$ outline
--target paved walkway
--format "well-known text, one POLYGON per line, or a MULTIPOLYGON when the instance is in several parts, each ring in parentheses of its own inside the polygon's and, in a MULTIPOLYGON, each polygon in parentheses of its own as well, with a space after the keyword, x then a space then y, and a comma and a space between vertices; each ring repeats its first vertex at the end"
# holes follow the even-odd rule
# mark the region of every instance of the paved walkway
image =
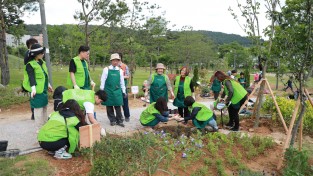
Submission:
MULTIPOLYGON (((0 123, 0 140, 8 140, 8 149, 19 149, 22 151, 30 150, 31 149, 38 148, 39 146, 37 139, 35 124, 33 120, 23 118, 25 119, 22 120, 11 122, 0 123)), ((103 110, 104 108, 97 110, 96 114, 98 122, 106 129, 107 133, 114 134, 119 134, 123 135, 130 131, 138 130, 143 128, 139 121, 140 113, 146 108, 141 107, 139 108, 134 108, 130 109, 131 117, 129 122, 124 122, 125 127, 115 126, 111 126, 106 114, 106 111, 103 110)), ((206 100, 208 101, 202 103, 208 106, 210 101, 214 101, 211 99, 206 100)), ((168 103, 169 109, 174 109, 172 103, 168 103)), ((30 117, 30 112, 26 112, 24 117, 30 117)), ((1 116, 2 115, 0 112, 0 119, 2 119, 1 116)), ((51 103, 49 106, 53 106, 51 103)), ((9 118, 14 118, 13 116, 9 118)), ((52 112, 47 111, 50 113, 52 112)))

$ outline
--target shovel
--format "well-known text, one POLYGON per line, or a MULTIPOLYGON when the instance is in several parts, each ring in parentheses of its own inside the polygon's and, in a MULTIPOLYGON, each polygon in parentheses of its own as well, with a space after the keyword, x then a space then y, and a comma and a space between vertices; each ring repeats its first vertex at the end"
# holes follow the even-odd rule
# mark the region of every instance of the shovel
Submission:
POLYGON ((216 107, 216 108, 220 110, 221 114, 221 115, 222 129, 224 127, 223 120, 223 115, 222 111, 225 106, 225 103, 218 103, 216 107))

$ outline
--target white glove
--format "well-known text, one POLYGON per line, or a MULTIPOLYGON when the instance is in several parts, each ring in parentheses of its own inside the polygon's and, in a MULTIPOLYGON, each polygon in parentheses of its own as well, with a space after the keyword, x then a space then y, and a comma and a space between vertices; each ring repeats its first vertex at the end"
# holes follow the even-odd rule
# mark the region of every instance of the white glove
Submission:
POLYGON ((74 85, 74 89, 79 89, 81 88, 76 85, 74 85))
POLYGON ((96 84, 95 82, 91 80, 90 83, 90 84, 93 88, 96 84))
POLYGON ((32 89, 31 94, 31 98, 35 98, 34 97, 36 94, 36 88, 37 87, 33 86, 30 88, 32 89))
POLYGON ((106 130, 103 128, 102 127, 100 132, 101 136, 106 136, 106 130))
POLYGON ((195 101, 195 93, 192 93, 192 96, 195 101))
POLYGON ((48 85, 48 91, 49 89, 52 93, 53 89, 50 83, 48 85))

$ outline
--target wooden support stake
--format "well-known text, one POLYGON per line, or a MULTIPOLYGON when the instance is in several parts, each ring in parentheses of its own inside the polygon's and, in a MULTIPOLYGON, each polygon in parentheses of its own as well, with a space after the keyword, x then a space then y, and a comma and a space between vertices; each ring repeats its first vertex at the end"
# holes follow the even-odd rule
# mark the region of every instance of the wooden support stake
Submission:
POLYGON ((303 139, 303 116, 300 123, 299 136, 299 151, 303 150, 302 149, 303 139))
MULTIPOLYGON (((310 103, 313 107, 313 103, 312 99, 309 94, 307 90, 308 89, 304 89, 304 91, 309 100, 310 103)), ((300 96, 300 95, 299 94, 299 96, 300 96)))
POLYGON ((269 89, 270 93, 272 97, 276 108, 279 116, 281 120, 281 123, 282 121, 286 134, 288 131, 288 129, 285 122, 279 107, 278 105, 275 97, 270 86, 270 85, 266 79, 265 82, 267 85, 269 89))
POLYGON ((245 106, 248 102, 251 96, 253 96, 253 95, 257 89, 260 85, 263 80, 262 78, 261 81, 258 82, 258 84, 256 84, 253 90, 250 94, 247 99, 244 103, 240 108, 238 112, 239 114, 241 111, 245 106))
POLYGON ((283 149, 281 161, 280 159, 277 166, 278 171, 279 170, 281 169, 284 158, 284 154, 289 145, 291 136, 292 129, 297 115, 300 104, 300 99, 299 97, 296 103, 296 106, 294 111, 292 117, 289 127, 283 149))

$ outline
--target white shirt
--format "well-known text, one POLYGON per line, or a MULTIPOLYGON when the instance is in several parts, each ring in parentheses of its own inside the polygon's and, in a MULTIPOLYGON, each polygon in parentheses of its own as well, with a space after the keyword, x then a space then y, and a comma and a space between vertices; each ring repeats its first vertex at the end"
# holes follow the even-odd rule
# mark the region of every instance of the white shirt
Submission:
POLYGON ((115 69, 114 68, 111 64, 109 67, 105 67, 103 70, 103 72, 101 78, 100 90, 104 90, 105 84, 108 74, 108 69, 113 70, 118 70, 120 71, 120 85, 123 93, 126 93, 126 90, 124 80, 124 74, 122 69, 121 69, 117 66, 115 66, 115 69))
POLYGON ((85 109, 86 113, 94 113, 94 104, 90 102, 84 102, 83 105, 85 109))

